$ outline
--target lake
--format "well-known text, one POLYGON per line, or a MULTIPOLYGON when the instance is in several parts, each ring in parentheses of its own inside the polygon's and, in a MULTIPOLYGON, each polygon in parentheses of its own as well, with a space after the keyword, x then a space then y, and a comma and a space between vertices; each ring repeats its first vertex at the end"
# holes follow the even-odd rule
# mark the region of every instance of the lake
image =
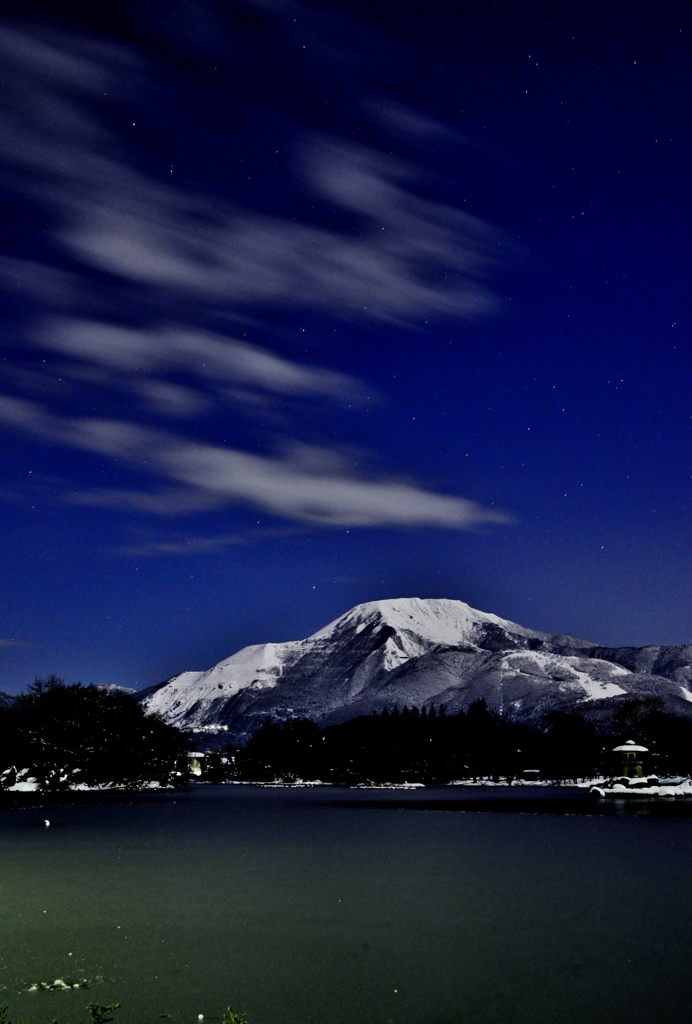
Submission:
POLYGON ((115 1022, 173 1021, 219 1020, 227 1004, 248 1014, 250 1024, 579 1024, 688 1023, 692 1006, 692 808, 687 804, 600 802, 582 792, 451 788, 402 791, 195 786, 185 793, 160 795, 127 803, 0 811, 0 1004, 9 1004, 11 1020, 34 1024, 86 1021, 86 1002, 122 1002, 115 1022), (87 981, 88 989, 28 992, 29 987, 60 978, 69 983, 87 981))

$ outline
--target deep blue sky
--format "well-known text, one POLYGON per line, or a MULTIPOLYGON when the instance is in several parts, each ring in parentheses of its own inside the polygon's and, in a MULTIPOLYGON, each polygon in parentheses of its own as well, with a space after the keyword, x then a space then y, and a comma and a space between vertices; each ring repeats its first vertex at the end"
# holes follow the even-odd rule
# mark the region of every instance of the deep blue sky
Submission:
POLYGON ((206 668, 247 643, 303 637, 358 602, 396 596, 455 597, 537 629, 572 632, 607 644, 692 643, 690 501, 692 496, 690 115, 692 15, 687 4, 451 2, 327 3, 114 0, 100 3, 3 4, 1 143, 3 335, 0 401, 2 592, 0 604, 0 689, 15 691, 50 671, 74 680, 146 686, 181 670, 206 668))

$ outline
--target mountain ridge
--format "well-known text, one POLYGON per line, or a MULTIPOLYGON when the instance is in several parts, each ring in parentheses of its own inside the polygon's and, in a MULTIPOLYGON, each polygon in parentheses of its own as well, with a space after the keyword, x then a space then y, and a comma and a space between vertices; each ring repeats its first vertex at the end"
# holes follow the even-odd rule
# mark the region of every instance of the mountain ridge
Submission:
POLYGON ((303 640, 250 645, 205 671, 185 671, 136 695, 148 712, 158 712, 166 721, 190 731, 226 728, 233 741, 242 742, 267 719, 311 718, 323 726, 396 706, 445 706, 448 713, 466 709, 473 700, 483 696, 489 707, 514 720, 537 725, 550 710, 573 710, 597 718, 630 697, 657 696, 675 713, 692 718, 692 645, 609 648, 573 635, 540 632, 450 599, 401 598, 359 604, 303 640))

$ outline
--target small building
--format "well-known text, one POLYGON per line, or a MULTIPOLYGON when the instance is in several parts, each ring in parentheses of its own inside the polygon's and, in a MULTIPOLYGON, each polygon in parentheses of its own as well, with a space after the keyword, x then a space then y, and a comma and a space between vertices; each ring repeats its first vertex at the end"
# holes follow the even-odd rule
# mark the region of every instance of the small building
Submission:
POLYGON ((204 752, 190 752, 188 756, 189 760, 189 767, 190 773, 198 777, 202 775, 202 761, 206 756, 204 752))
POLYGON ((643 778, 642 756, 650 751, 646 747, 636 744, 634 740, 628 740, 624 744, 616 746, 613 750, 613 753, 619 756, 622 768, 621 777, 628 778, 643 778))

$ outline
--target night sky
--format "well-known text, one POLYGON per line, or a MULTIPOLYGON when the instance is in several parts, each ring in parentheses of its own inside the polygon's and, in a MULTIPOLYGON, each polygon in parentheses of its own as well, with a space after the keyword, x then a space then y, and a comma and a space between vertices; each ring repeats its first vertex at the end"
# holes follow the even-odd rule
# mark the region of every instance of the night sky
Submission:
POLYGON ((462 2, 443 0, 306 4, 289 0, 5 2, 0 36, 2 91, 0 134, 2 345, 0 392, 1 513, 0 688, 14 693, 40 675, 144 687, 185 669, 204 669, 249 643, 302 638, 361 601, 407 596, 456 598, 534 628, 570 632, 609 645, 692 643, 691 189, 692 12, 687 4, 462 2))

